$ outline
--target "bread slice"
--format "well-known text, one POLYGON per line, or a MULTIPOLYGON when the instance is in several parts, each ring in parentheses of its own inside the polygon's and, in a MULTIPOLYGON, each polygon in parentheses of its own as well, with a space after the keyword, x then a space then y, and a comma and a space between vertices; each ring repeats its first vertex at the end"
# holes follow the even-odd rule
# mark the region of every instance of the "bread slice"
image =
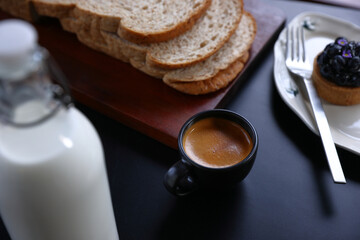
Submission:
POLYGON ((193 66, 183 68, 174 70, 167 70, 160 68, 147 66, 145 62, 139 61, 135 58, 130 59, 130 63, 136 68, 154 77, 163 79, 164 83, 184 93, 196 95, 210 93, 225 87, 232 81, 243 68, 249 56, 248 52, 255 38, 257 29, 256 22, 252 15, 247 12, 245 12, 236 31, 222 48, 212 56, 206 60, 198 63, 193 66))
MULTIPOLYGON (((105 31, 101 31, 102 38, 107 42, 111 52, 115 52, 124 49, 132 55, 128 57, 130 60, 135 53, 140 61, 145 60, 147 65, 151 67, 158 67, 166 69, 172 69, 181 68, 193 65, 210 57, 225 44, 238 27, 243 11, 243 4, 242 0, 212 0, 212 4, 201 19, 199 19, 193 28, 176 38, 165 42, 149 44, 134 44, 114 33, 105 31)), ((98 36, 93 33, 89 37, 93 39, 98 36)))
MULTIPOLYGON (((221 39, 219 46, 215 46, 210 54, 206 59, 193 61, 178 69, 173 70, 165 68, 149 61, 150 56, 159 45, 166 44, 171 41, 153 44, 138 44, 127 40, 119 36, 118 32, 112 32, 103 30, 103 22, 105 18, 96 15, 91 19, 83 19, 85 14, 77 12, 78 6, 74 2, 81 0, 61 0, 63 3, 57 12, 48 5, 49 8, 41 7, 40 1, 57 2, 54 0, 32 0, 38 2, 37 7, 43 10, 36 10, 46 15, 54 14, 59 17, 62 24, 68 26, 68 30, 76 33, 79 40, 94 49, 101 51, 124 61, 129 62, 135 67, 148 74, 162 79, 166 84, 180 91, 190 94, 203 94, 215 91, 228 85, 242 69, 249 56, 248 51, 252 44, 256 33, 256 23, 254 18, 248 13, 243 13, 243 4, 242 0, 231 0, 227 1, 217 0, 213 0, 212 4, 208 10, 206 15, 199 19, 193 28, 186 33, 184 35, 196 28, 201 32, 202 29, 209 29, 214 28, 220 31, 224 30, 227 33, 224 35, 220 32, 214 31, 215 35, 204 34, 207 32, 202 30, 202 39, 198 35, 193 40, 191 35, 190 45, 200 41, 221 39), (237 23, 237 18, 241 19, 241 24, 237 23), (234 24, 236 26, 235 30, 231 30, 234 24), (202 27, 195 27, 200 23, 202 27), (228 34, 229 36, 223 37, 228 34)), ((176 40, 179 46, 176 46, 179 52, 188 47, 189 42, 176 40)), ((192 33, 196 35, 197 31, 192 33)))
POLYGON ((68 17, 70 13, 76 6, 79 1, 80 0, 29 0, 29 3, 32 4, 37 15, 60 18, 67 17, 68 17))
POLYGON ((28 21, 31 21, 33 18, 31 12, 29 1, 30 0, 15 0, 17 1, 11 0, 0 0, 0 9, 14 16, 20 17, 28 21))
POLYGON ((226 44, 222 48, 209 58, 192 66, 173 70, 169 70, 161 68, 148 66, 140 57, 133 56, 129 61, 134 67, 139 69, 147 74, 157 78, 165 78, 167 82, 188 81, 198 81, 205 80, 212 77, 217 74, 218 71, 225 69, 233 62, 247 52, 255 38, 257 28, 255 20, 249 12, 245 12, 237 29, 226 44))
POLYGON ((185 93, 195 95, 211 93, 227 86, 231 81, 235 79, 239 72, 243 69, 244 65, 247 61, 249 56, 248 52, 255 38, 257 28, 255 20, 250 13, 245 13, 243 16, 238 29, 226 44, 215 54, 205 61, 191 67, 177 70, 166 73, 163 78, 163 82, 173 88, 185 93))
POLYGON ((199 95, 211 93, 219 90, 226 87, 231 81, 235 79, 238 74, 243 70, 244 66, 248 59, 249 53, 247 52, 240 58, 231 63, 226 69, 220 70, 217 74, 210 78, 199 81, 168 82, 165 80, 164 82, 169 86, 181 92, 192 95, 199 95))
POLYGON ((151 66, 156 66, 166 68, 180 68, 192 65, 196 63, 204 60, 209 57, 222 47, 225 43, 235 31, 241 19, 243 11, 243 4, 242 0, 212 0, 212 4, 199 21, 188 31, 178 37, 166 42, 152 44, 147 54, 146 59, 147 63, 151 66))
MULTIPOLYGON (((130 41, 138 43, 146 43, 166 41, 180 35, 190 29, 203 14, 211 4, 211 0, 142 0, 138 1, 128 0, 107 0, 105 1, 91 0, 1 0, 0 7, 6 11, 10 12, 19 17, 25 17, 29 20, 29 8, 21 12, 19 7, 19 3, 27 8, 32 4, 37 14, 62 19, 76 18, 82 25, 91 25, 94 18, 99 20, 101 29, 110 32, 116 32, 122 37, 130 41)), ((65 29, 74 32, 74 29, 69 24, 65 24, 65 29)))
POLYGON ((218 51, 208 59, 190 67, 175 70, 167 73, 164 77, 164 81, 169 82, 182 82, 187 81, 189 82, 206 80, 216 75, 220 71, 226 69, 231 64, 244 55, 250 48, 255 38, 257 30, 256 22, 253 16, 249 13, 245 12, 242 17, 241 21, 238 27, 227 43, 218 51))
POLYGON ((312 78, 318 94, 321 98, 333 104, 347 106, 351 105, 360 104, 360 87, 345 87, 339 86, 327 80, 321 75, 319 67, 317 63, 317 56, 314 60, 312 78))
POLYGON ((124 7, 125 11, 124 16, 121 22, 121 26, 117 32, 120 36, 130 41, 137 43, 149 43, 166 41, 174 38, 182 34, 192 28, 195 23, 203 14, 207 10, 211 3, 211 0, 156 0, 138 1, 128 0, 126 3, 132 6, 124 7))
MULTIPOLYGON (((115 56, 125 62, 130 62, 132 66, 154 77, 163 79, 164 83, 182 92, 196 95, 210 93, 226 86, 231 82, 242 69, 248 57, 248 52, 255 38, 257 28, 256 21, 250 13, 245 11, 235 32, 225 44, 213 55, 207 59, 192 66, 172 70, 151 66, 146 63, 145 57, 147 53, 147 47, 143 45, 135 44, 121 38, 114 34, 104 33, 108 40, 107 44, 103 45, 98 42, 94 49, 103 46, 102 52, 109 51, 111 55, 115 56)), ((89 33, 84 33, 84 38, 78 33, 78 37, 83 42, 91 39, 89 33)), ((95 42, 90 40, 88 44, 94 44, 95 42)))
MULTIPOLYGON (((79 22, 75 17, 65 21, 67 21, 77 28, 75 31, 79 40, 85 44, 89 45, 95 42, 99 45, 107 45, 106 53, 119 58, 119 52, 123 53, 120 59, 124 61, 129 61, 135 57, 140 61, 146 61, 146 65, 168 69, 181 68, 195 64, 209 57, 222 47, 236 29, 242 16, 243 8, 243 4, 242 0, 231 0, 227 1, 219 0, 212 0, 212 4, 201 19, 199 19, 192 29, 180 36, 167 42, 148 44, 136 44, 123 38, 116 33, 108 31, 101 30, 101 24, 98 19, 93 19, 91 23, 87 21, 79 21, 83 23, 79 28, 76 23, 79 22)), ((64 18, 61 23, 64 23, 64 18)))
MULTIPOLYGON (((103 51, 113 56, 120 55, 115 52, 120 48, 124 49, 130 47, 131 55, 137 55, 145 57, 147 65, 171 69, 184 67, 193 65, 208 58, 224 45, 236 29, 241 18, 243 10, 243 0, 212 0, 211 4, 201 18, 193 25, 191 29, 177 37, 165 42, 149 44, 134 44, 123 37, 126 28, 119 30, 122 26, 126 19, 133 17, 134 23, 141 20, 135 18, 141 16, 138 3, 158 4, 164 7, 166 2, 167 8, 174 9, 169 6, 183 7, 187 10, 182 9, 180 15, 186 15, 188 21, 192 24, 192 18, 198 16, 190 7, 199 9, 208 4, 209 0, 186 1, 164 0, 139 1, 125 0, 104 0, 100 2, 93 0, 32 0, 35 9, 38 14, 55 17, 59 18, 65 29, 77 34, 80 41, 91 47, 93 47, 95 41, 97 46, 102 45, 103 51), (133 6, 136 11, 136 16, 130 15, 128 6, 133 6), (195 15, 190 16, 182 11, 195 13, 195 15)), ((148 5, 145 5, 140 8, 146 12, 148 5)), ((154 23, 150 21, 149 25, 153 27, 154 23)), ((153 31, 154 34, 160 27, 153 31)), ((143 29, 147 29, 143 23, 143 29)), ((156 16, 156 12, 151 15, 156 16)))

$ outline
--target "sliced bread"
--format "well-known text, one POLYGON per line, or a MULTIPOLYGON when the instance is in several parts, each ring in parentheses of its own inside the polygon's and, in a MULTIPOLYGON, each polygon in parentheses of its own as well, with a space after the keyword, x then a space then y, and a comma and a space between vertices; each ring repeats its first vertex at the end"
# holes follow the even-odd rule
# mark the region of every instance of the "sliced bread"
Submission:
POLYGON ((203 94, 215 91, 228 85, 236 76, 241 70, 248 57, 248 52, 254 40, 257 30, 256 21, 250 13, 245 11, 235 32, 225 44, 214 54, 206 60, 199 62, 192 66, 171 70, 149 65, 146 62, 146 56, 149 46, 136 44, 121 38, 116 34, 104 32, 103 33, 107 40, 107 44, 104 45, 99 42, 91 41, 91 34, 83 31, 84 35, 78 34, 78 38, 87 45, 96 44, 91 48, 99 49, 104 52, 116 57, 126 62, 130 62, 132 66, 154 77, 163 79, 164 83, 180 91, 190 94, 203 94))
MULTIPOLYGON (((94 48, 94 41, 98 51, 101 45, 100 50, 116 57, 120 54, 115 52, 120 48, 131 54, 131 56, 121 56, 121 59, 130 58, 134 55, 145 57, 147 65, 170 69, 181 68, 193 65, 206 59, 220 49, 235 31, 241 18, 243 10, 243 0, 212 0, 210 6, 207 10, 195 24, 190 29, 180 36, 164 42, 148 44, 135 44, 131 41, 126 40, 122 35, 124 31, 119 29, 126 18, 136 17, 123 12, 129 11, 126 3, 139 11, 140 5, 136 5, 135 1, 127 0, 104 0, 100 2, 93 0, 32 0, 35 9, 38 14, 47 16, 58 17, 66 30, 71 31, 77 34, 80 41, 94 48), (119 11, 118 16, 114 13, 117 8, 119 11), (121 24, 113 28, 116 24, 119 24, 121 18, 121 24)), ((176 5, 175 2, 188 3, 185 10, 180 11, 193 12, 189 7, 194 7, 199 10, 201 5, 206 5, 210 0, 203 0, 191 1, 196 5, 192 6, 188 1, 162 0, 154 0, 153 4, 165 7, 166 2, 168 8, 174 10, 170 5, 179 7, 184 5, 176 5)), ((148 10, 149 4, 141 8, 143 12, 148 10)), ((141 16, 138 11, 137 17, 141 16)), ((188 21, 192 22, 187 16, 188 21)), ((146 1, 138 1, 144 3, 146 1)))
POLYGON ((219 90, 224 88, 231 82, 235 79, 238 74, 242 71, 249 57, 249 53, 246 52, 242 57, 236 60, 232 63, 225 69, 221 70, 214 76, 204 80, 198 81, 169 82, 165 80, 164 82, 169 86, 181 92, 192 95, 201 95, 211 93, 219 90))
MULTIPOLYGON (((96 0, 30 0, 26 1, 22 0, 1 0, 5 3, 0 3, 3 9, 12 13, 17 16, 22 17, 29 14, 21 13, 16 6, 18 2, 32 4, 37 14, 47 16, 59 18, 75 18, 80 21, 84 25, 90 25, 94 18, 100 18, 100 28, 105 31, 116 32, 124 38, 137 43, 145 43, 166 41, 175 37, 189 30, 194 24, 196 20, 200 18, 210 5, 211 0, 141 0, 137 1, 129 0, 104 0, 100 1, 96 0)), ((68 23, 65 29, 75 32, 68 23)))
POLYGON ((218 51, 208 59, 190 67, 179 69, 172 71, 168 72, 164 77, 164 81, 169 82, 200 81, 208 79, 216 75, 220 71, 226 69, 232 63, 244 55, 250 48, 255 38, 257 30, 256 22, 251 13, 245 12, 242 17, 241 21, 238 27, 227 43, 218 51))
POLYGON ((147 63, 151 66, 156 66, 166 68, 179 68, 189 66, 204 60, 209 57, 222 47, 225 43, 235 31, 240 21, 243 10, 243 4, 242 0, 212 0, 212 4, 202 17, 191 29, 178 37, 168 41, 151 45, 146 58, 147 63))
MULTIPOLYGON (((230 83, 242 69, 249 56, 248 50, 250 49, 256 33, 256 21, 249 13, 243 13, 243 0, 212 0, 212 4, 206 13, 191 29, 181 36, 163 43, 139 44, 129 41, 119 35, 119 31, 111 32, 103 28, 106 17, 95 14, 93 16, 84 14, 76 5, 86 0, 33 0, 36 6, 42 10, 37 9, 38 12, 44 15, 59 17, 62 24, 68 26, 68 30, 76 33, 79 40, 94 49, 101 51, 131 64, 136 68, 152 76, 163 79, 164 83, 182 92, 197 95, 212 92, 224 87, 230 83), (190 58, 189 63, 169 66, 178 68, 171 70, 166 62, 165 66, 154 62, 151 55, 156 55, 161 51, 170 50, 168 57, 176 54, 184 56, 181 52, 192 53, 189 49, 196 44, 202 48, 211 50, 208 56, 195 60, 190 58), (222 38, 218 46, 207 48, 207 42, 204 46, 203 41, 217 40, 222 38), (209 34, 201 29, 209 30, 214 28, 221 32, 214 31, 215 35, 209 34), (195 36, 188 35, 189 39, 182 37, 192 32, 195 36), (47 8, 40 5, 47 1, 47 8), (63 2, 56 6, 55 2, 63 2), (90 18, 84 20, 84 15, 90 18), (172 50, 174 45, 177 51, 172 50), (236 25, 235 30, 230 29, 236 25), (237 18, 241 20, 239 25, 237 18), (52 1, 54 5, 48 4, 52 1), (221 31, 226 32, 225 36, 221 31), (166 44, 170 48, 165 48, 166 44)), ((160 54, 160 59, 164 57, 160 54)))
MULTIPOLYGON (((166 69, 172 69, 181 68, 193 65, 199 62, 203 61, 211 56, 225 44, 238 27, 243 11, 243 4, 242 0, 212 0, 212 4, 202 18, 197 21, 193 28, 176 38, 165 42, 149 44, 135 44, 126 40, 117 34, 105 31, 101 31, 102 38, 106 41, 111 52, 115 52, 119 49, 125 49, 132 55, 127 57, 131 59, 135 52, 139 59, 144 56, 147 65, 151 67, 160 67, 166 69)), ((93 33, 90 37, 96 41, 97 34, 93 33)))
POLYGON ((75 8, 79 0, 29 0, 29 3, 32 4, 37 15, 52 17, 61 18, 70 16, 69 15, 71 10, 75 8))
POLYGON ((154 77, 163 79, 164 83, 182 92, 195 95, 210 93, 226 86, 230 83, 243 68, 249 56, 248 52, 255 38, 257 30, 256 21, 250 13, 245 12, 236 31, 225 45, 217 52, 209 58, 192 66, 174 70, 167 70, 160 68, 147 66, 145 62, 135 58, 130 59, 130 63, 136 68, 154 77))
POLYGON ((28 21, 30 21, 33 19, 32 16, 30 8, 29 0, 15 0, 17 1, 11 0, 0 0, 0 9, 14 16, 20 17, 28 21))
POLYGON ((98 3, 98 1, 92 0, 77 6, 81 10, 87 11, 93 14, 105 17, 101 24, 100 29, 112 32, 116 32, 122 37, 130 41, 137 43, 147 43, 167 41, 178 36, 192 28, 196 20, 200 18, 210 5, 211 0, 145 0, 138 1, 128 0, 107 0, 107 6, 98 3), (113 22, 119 19, 113 17, 120 14, 121 22, 117 21, 118 27, 113 22))

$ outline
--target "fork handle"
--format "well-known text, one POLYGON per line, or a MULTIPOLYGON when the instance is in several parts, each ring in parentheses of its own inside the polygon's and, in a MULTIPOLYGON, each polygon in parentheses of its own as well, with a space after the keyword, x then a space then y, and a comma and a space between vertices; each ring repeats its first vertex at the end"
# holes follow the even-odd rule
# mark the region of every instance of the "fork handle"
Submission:
POLYGON ((335 183, 346 183, 346 182, 337 152, 332 137, 327 119, 320 99, 317 94, 316 90, 313 83, 310 79, 304 78, 305 85, 307 90, 311 105, 315 118, 320 135, 327 158, 329 166, 333 179, 335 183))

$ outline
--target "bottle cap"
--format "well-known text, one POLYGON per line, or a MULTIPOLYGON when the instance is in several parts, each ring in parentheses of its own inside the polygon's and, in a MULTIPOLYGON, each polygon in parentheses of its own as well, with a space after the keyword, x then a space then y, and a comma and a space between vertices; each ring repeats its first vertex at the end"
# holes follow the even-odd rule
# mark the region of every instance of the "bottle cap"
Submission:
POLYGON ((38 38, 37 33, 34 27, 30 24, 22 20, 10 19, 12 20, 6 20, 0 21, 0 76, 5 72, 24 66, 31 56, 37 46, 37 42, 38 38))

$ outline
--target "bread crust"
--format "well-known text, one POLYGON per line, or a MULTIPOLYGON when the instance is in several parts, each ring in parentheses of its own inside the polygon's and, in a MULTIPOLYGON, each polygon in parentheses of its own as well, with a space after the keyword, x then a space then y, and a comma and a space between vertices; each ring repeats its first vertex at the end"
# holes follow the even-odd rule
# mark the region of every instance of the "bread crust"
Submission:
MULTIPOLYGON (((223 53, 218 56, 214 54, 213 58, 222 57, 226 57, 227 61, 217 64, 216 63, 216 68, 211 70, 209 69, 206 61, 211 60, 212 57, 200 63, 203 69, 208 69, 200 74, 191 75, 193 74, 180 74, 174 73, 178 70, 169 70, 161 68, 153 67, 148 66, 144 60, 142 54, 146 54, 146 49, 141 54, 133 54, 136 53, 140 53, 140 50, 136 51, 131 50, 128 54, 123 51, 130 49, 129 47, 124 46, 116 52, 124 52, 128 58, 122 61, 129 61, 132 66, 151 76, 161 79, 163 79, 164 83, 177 90, 187 94, 198 95, 213 92, 227 86, 227 85, 236 77, 228 73, 235 72, 240 72, 242 68, 240 67, 239 60, 243 63, 247 62, 249 55, 249 50, 255 38, 257 29, 256 21, 250 13, 244 12, 243 18, 245 22, 245 25, 239 25, 236 34, 233 35, 234 39, 229 40, 228 45, 230 46, 224 45, 223 48, 231 46, 231 51, 223 53), (245 42, 239 46, 238 44, 232 45, 235 42, 245 42), (250 32, 246 35, 244 31, 250 32)), ((187 68, 178 69, 180 72, 187 71, 192 67, 185 67, 187 68)), ((121 46, 119 39, 112 46, 121 46)))
POLYGON ((312 78, 318 94, 321 98, 333 104, 346 106, 358 104, 360 103, 360 87, 345 87, 339 86, 329 81, 323 77, 320 72, 320 69, 317 63, 317 56, 314 60, 312 78))
POLYGON ((242 19, 235 33, 231 37, 225 45, 220 49, 209 58, 193 66, 188 67, 174 70, 167 73, 164 77, 168 82, 197 81, 205 80, 210 78, 217 74, 218 72, 227 68, 232 63, 243 56, 246 56, 254 41, 256 35, 257 29, 256 21, 253 16, 249 13, 245 11, 243 15, 242 19))
MULTIPOLYGON (((44 0, 0 0, 0 8, 10 13, 15 16, 23 18, 29 21, 35 20, 34 15, 40 15, 59 18, 59 19, 73 17, 78 18, 78 20, 83 21, 81 25, 91 25, 93 18, 99 18, 101 30, 117 33, 124 38, 135 43, 150 43, 166 41, 174 38, 182 34, 191 28, 200 17, 204 14, 211 4, 211 0, 204 0, 199 4, 198 4, 196 9, 189 9, 190 14, 187 18, 181 20, 172 26, 155 31, 156 30, 146 31, 142 29, 138 30, 132 28, 123 23, 127 20, 125 16, 108 15, 99 11, 87 9, 87 7, 83 8, 81 4, 85 2, 78 0, 58 0, 54 1, 44 0), (34 14, 31 11, 31 5, 35 10, 34 14)), ((65 24, 65 29, 72 32, 76 32, 70 26, 65 24)))
MULTIPOLYGON (((152 65, 146 61, 150 54, 152 44, 137 44, 121 37, 117 33, 118 25, 120 21, 113 21, 115 18, 95 14, 91 11, 79 8, 76 4, 76 0, 65 0, 59 5, 42 2, 46 0, 28 0, 34 2, 38 12, 45 15, 59 18, 63 28, 76 34, 79 40, 86 45, 96 50, 101 51, 125 62, 129 62, 136 68, 150 75, 158 78, 162 78, 164 83, 184 93, 195 95, 211 93, 225 87, 232 81, 243 68, 249 57, 249 50, 254 40, 257 30, 256 21, 251 14, 244 11, 243 6, 243 0, 234 0, 230 3, 240 7, 234 8, 231 24, 232 30, 226 32, 226 37, 209 53, 201 58, 186 64, 181 64, 176 66, 177 69, 186 72, 186 74, 178 74, 168 64, 152 65), (241 19, 247 19, 246 25, 249 25, 248 32, 253 33, 249 36, 243 32, 237 32, 241 19), (204 67, 204 71, 198 72, 195 67, 188 71, 190 66, 200 62, 200 68, 204 67), (231 49, 219 55, 216 53, 227 44, 225 49, 231 49), (236 36, 234 41, 244 43, 240 45, 233 44, 234 40, 230 40, 231 36, 236 36), (221 64, 212 59, 226 59, 225 61, 219 60, 221 64), (209 64, 206 59, 217 64, 209 64), (241 38, 237 36, 248 36, 241 38)), ((220 9, 229 9, 228 5, 220 9)), ((211 0, 205 0, 210 4, 211 0)))
POLYGON ((32 21, 33 19, 33 15, 30 4, 30 0, 16 0, 18 1, 10 0, 1 0, 0 3, 0 9, 11 14, 12 15, 23 18, 24 19, 28 21, 32 21))
POLYGON ((33 5, 35 10, 38 15, 52 17, 58 18, 60 19, 69 16, 71 11, 76 7, 76 4, 70 1, 66 1, 62 3, 57 3, 59 2, 53 4, 49 2, 43 2, 40 0, 29 0, 29 2, 33 5))
POLYGON ((246 63, 249 57, 249 51, 255 37, 257 28, 255 20, 251 14, 247 12, 245 12, 236 32, 229 41, 218 52, 208 59, 192 67, 189 67, 176 70, 167 70, 148 66, 144 61, 133 59, 135 58, 130 59, 130 63, 136 68, 154 77, 163 79, 164 83, 177 90, 187 94, 198 95, 213 92, 227 86, 235 77, 235 76, 230 73, 240 72, 242 68, 239 62, 246 63))
POLYGON ((192 28, 195 23, 204 13, 208 9, 211 4, 211 0, 205 0, 202 6, 198 10, 193 13, 189 19, 180 22, 176 25, 170 28, 165 31, 161 31, 153 33, 151 32, 139 32, 132 30, 134 29, 129 28, 120 21, 120 25, 117 31, 118 34, 129 41, 140 44, 147 43, 163 42, 174 38, 182 34, 192 28))
MULTIPOLYGON (((153 67, 157 67, 167 69, 173 69, 182 68, 194 65, 199 62, 203 61, 211 56, 221 48, 230 38, 233 35, 237 28, 241 20, 242 16, 244 12, 244 5, 243 0, 237 0, 239 4, 240 7, 237 11, 235 23, 230 31, 228 31, 226 36, 210 51, 197 57, 196 59, 192 59, 191 61, 171 62, 170 62, 166 59, 160 59, 156 56, 157 52, 153 50, 148 52, 146 56, 146 61, 149 66, 153 67)), ((221 0, 219 1, 223 1, 225 0, 221 0)))
POLYGON ((192 95, 199 95, 208 94, 219 90, 229 85, 237 76, 243 69, 245 65, 249 58, 249 53, 247 53, 233 62, 228 68, 221 70, 214 76, 208 79, 199 81, 187 82, 173 82, 164 80, 164 83, 173 88, 181 92, 192 95))
MULTIPOLYGON (((211 37, 204 36, 204 41, 210 42, 205 48, 200 47, 194 52, 191 48, 195 48, 196 44, 200 44, 198 37, 189 45, 184 44, 183 48, 173 48, 182 44, 183 38, 170 43, 166 42, 147 44, 138 44, 131 41, 132 45, 126 44, 120 41, 126 40, 117 33, 120 28, 120 19, 115 16, 108 16, 104 10, 94 11, 99 7, 92 2, 87 5, 82 7, 82 1, 76 0, 56 0, 52 1, 48 0, 31 0, 39 13, 45 15, 59 18, 63 28, 76 34, 79 40, 92 48, 96 45, 102 45, 101 48, 105 45, 109 45, 105 52, 115 57, 120 56, 115 52, 119 49, 118 44, 123 49, 128 45, 136 55, 143 56, 148 66, 169 69, 176 69, 190 66, 202 61, 210 57, 226 43, 236 30, 243 13, 243 0, 227 0, 229 4, 220 0, 203 0, 204 6, 201 11, 195 11, 195 15, 187 20, 190 24, 181 24, 185 28, 195 28, 195 22, 200 22, 191 19, 206 15, 203 11, 208 10, 210 6, 214 5, 211 9, 216 9, 219 4, 227 6, 220 10, 220 14, 215 16, 226 17, 226 11, 231 12, 228 6, 230 4, 233 13, 229 18, 228 24, 222 26, 228 26, 217 30, 225 30, 218 33, 219 37, 215 40, 210 39, 211 37), (181 54, 184 49, 188 49, 182 55, 181 54), (142 55, 145 50, 147 55, 142 55)), ((203 24, 200 24, 197 28, 204 29, 203 24)), ((177 38, 183 36, 191 31, 191 29, 177 38)), ((126 54, 123 54, 122 60, 126 58, 126 54)), ((210 20, 203 23, 207 25, 210 20)), ((213 23, 219 23, 219 19, 213 23)), ((189 39, 193 37, 190 33, 189 39)), ((187 34, 184 38, 188 38, 187 34)), ((170 41, 175 39, 173 37, 170 41)))

